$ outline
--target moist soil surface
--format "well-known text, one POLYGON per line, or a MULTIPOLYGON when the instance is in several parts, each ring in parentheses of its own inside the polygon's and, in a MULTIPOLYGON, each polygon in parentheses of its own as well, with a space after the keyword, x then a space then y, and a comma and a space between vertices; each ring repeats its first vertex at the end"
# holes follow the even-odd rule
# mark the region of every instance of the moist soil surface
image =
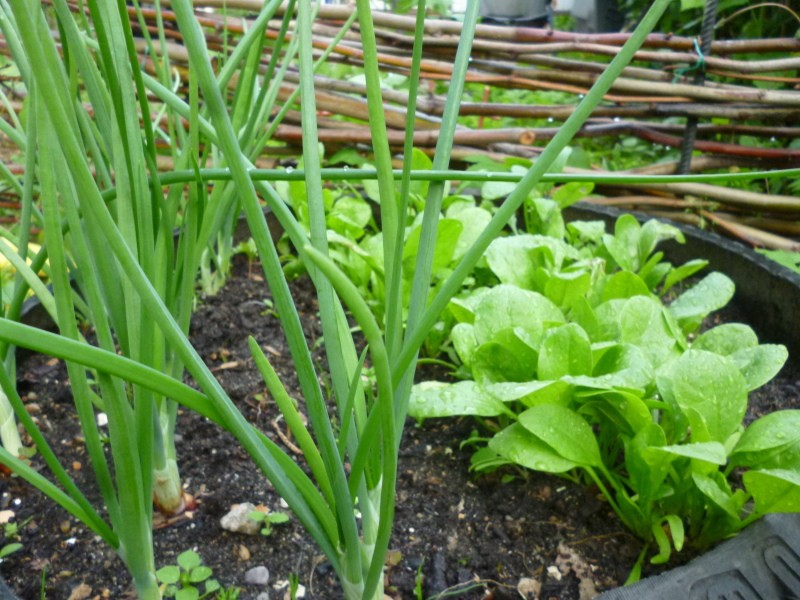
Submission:
MULTIPOLYGON (((477 424, 468 418, 407 423, 399 461, 396 518, 386 576, 386 593, 397 600, 440 595, 462 598, 519 598, 538 587, 538 598, 583 599, 622 584, 641 549, 596 490, 540 473, 507 470, 476 478, 469 473, 471 450, 460 446, 477 424)), ((177 446, 185 489, 197 499, 196 510, 154 531, 157 567, 176 563, 177 554, 194 548, 222 585, 241 587, 240 599, 285 598, 289 575, 297 575, 308 599, 339 599, 343 596, 332 569, 295 519, 275 527, 271 536, 251 536, 222 530, 220 520, 234 504, 248 502, 281 511, 280 498, 232 437, 196 414, 181 412, 178 425, 177 446), (271 576, 266 587, 245 584, 245 572, 257 566, 266 566, 271 576)), ((0 476, 0 509, 13 511, 23 548, 2 561, 0 574, 21 600, 39 599, 42 588, 47 599, 134 598, 131 581, 116 554, 77 520, 16 477, 0 476)), ((253 364, 246 342, 249 335, 256 337, 292 396, 302 401, 295 373, 277 318, 267 302, 270 296, 259 266, 237 256, 233 277, 218 295, 202 299, 192 321, 191 340, 248 419, 289 452, 295 452, 279 414, 253 364)), ((19 390, 59 457, 92 502, 100 504, 77 420, 63 362, 33 355, 20 361, 19 390)), ((800 380, 784 374, 752 395, 748 420, 779 408, 800 408, 800 380)), ((302 277, 291 284, 311 344, 321 337, 310 281, 302 277)), ((684 550, 669 567, 692 558, 684 550)), ((645 576, 665 570, 646 565, 645 576)), ((318 362, 324 366, 323 352, 316 351, 318 362)), ((722 317, 746 321, 741 314, 722 317)))

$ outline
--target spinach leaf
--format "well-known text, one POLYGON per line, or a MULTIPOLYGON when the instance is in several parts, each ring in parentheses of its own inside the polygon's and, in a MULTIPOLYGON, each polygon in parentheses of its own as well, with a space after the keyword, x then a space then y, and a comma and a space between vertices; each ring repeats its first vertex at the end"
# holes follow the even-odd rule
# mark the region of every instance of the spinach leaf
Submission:
POLYGON ((476 383, 472 381, 464 381, 453 384, 448 384, 437 382, 424 382, 413 387, 408 412, 418 419, 467 415, 490 417, 506 414, 513 417, 512 412, 506 408, 502 401, 487 393, 476 383))

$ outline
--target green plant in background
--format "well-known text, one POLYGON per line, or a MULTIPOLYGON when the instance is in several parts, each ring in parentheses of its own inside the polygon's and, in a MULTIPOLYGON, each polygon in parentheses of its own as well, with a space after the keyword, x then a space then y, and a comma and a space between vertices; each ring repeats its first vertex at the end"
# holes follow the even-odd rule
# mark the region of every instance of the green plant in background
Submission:
MULTIPOLYGON (((411 198, 412 137, 423 31, 424 2, 419 3, 400 194, 396 193, 383 111, 375 39, 368 0, 358 0, 357 15, 360 27, 380 203, 386 305, 381 327, 357 288, 330 259, 317 133, 311 41, 312 7, 308 0, 298 2, 297 31, 309 236, 271 185, 253 179, 252 165, 225 93, 233 65, 215 76, 202 32, 188 0, 171 2, 191 63, 190 103, 140 75, 130 48, 124 6, 91 2, 93 27, 108 29, 99 34, 96 65, 87 38, 64 13, 58 17, 69 52, 59 57, 40 6, 13 0, 11 36, 18 62, 37 65, 26 76, 31 112, 36 115, 39 170, 45 229, 61 335, 49 334, 0 318, 0 339, 68 360, 78 410, 108 514, 108 522, 73 484, 26 411, 5 371, 0 371, 0 383, 59 486, 2 449, 0 460, 53 499, 115 548, 131 572, 140 599, 160 597, 153 563, 151 521, 152 466, 159 441, 160 398, 177 401, 230 431, 268 478, 328 558, 339 577, 346 599, 382 598, 383 565, 392 528, 398 453, 418 351, 441 313, 490 246, 619 75, 670 0, 658 0, 617 57, 431 297, 431 285, 445 182, 437 179, 427 187, 416 259, 405 261, 405 217, 411 198), (244 211, 296 365, 310 426, 305 424, 259 346, 251 339, 253 358, 305 457, 308 471, 245 420, 186 338, 184 314, 174 315, 162 292, 172 272, 152 255, 152 247, 171 256, 171 230, 181 206, 187 237, 181 282, 195 282, 199 255, 231 205, 207 198, 199 168, 186 201, 175 185, 161 197, 167 175, 156 176, 151 128, 138 129, 137 100, 146 114, 145 85, 189 124, 190 148, 186 168, 202 163, 198 137, 217 150, 228 170, 216 178, 230 182, 244 211), (334 426, 257 193, 265 199, 289 235, 316 285, 338 428, 334 426), (98 332, 99 348, 87 344, 76 332, 74 297, 66 279, 70 260, 97 270, 85 278, 87 310, 98 332), (92 402, 100 401, 109 416, 109 438, 116 479, 110 477, 93 419, 92 402), (99 106, 114 106, 95 125, 75 100, 79 74, 99 106), (347 307, 363 333, 368 349, 358 355, 342 306, 347 307), (98 146, 104 135, 113 137, 101 147, 113 157, 116 189, 110 190, 98 146), (200 392, 184 384, 178 373, 159 360, 168 353, 189 372, 200 392), (96 370, 101 395, 81 391, 87 366, 96 370), (403 311, 403 271, 413 269, 408 314, 403 311), (361 375, 368 355, 374 380, 365 382, 361 375), (119 292, 125 303, 115 309, 109 291, 119 292), (137 94, 115 83, 131 80, 136 84, 137 94), (139 328, 120 327, 123 315, 139 328), (217 211, 218 219, 205 221, 206 210, 217 211), (61 235, 69 242, 72 254, 66 255, 61 235), (112 343, 110 320, 120 344, 112 343)), ((470 0, 432 170, 447 168, 479 4, 470 0)), ((236 46, 241 58, 261 36, 254 34, 236 46)), ((272 2, 258 15, 265 19, 272 2)), ((57 0, 56 13, 67 9, 57 0)))
POLYGON ((202 558, 194 551, 188 550, 177 556, 177 565, 170 565, 160 568, 156 573, 158 580, 163 586, 163 597, 175 597, 178 600, 197 600, 208 597, 222 589, 217 580, 211 578, 213 573, 212 569, 202 564, 202 558), (202 585, 203 592, 199 591, 202 585))
MULTIPOLYGON (((800 19, 792 3, 787 0, 781 0, 777 2, 750 2, 746 0, 719 0, 717 11, 718 15, 717 36, 724 39, 748 39, 774 37, 795 37, 800 29, 800 19)), ((699 32, 705 0, 681 0, 676 2, 666 11, 658 26, 659 31, 676 33, 682 35, 695 35, 699 32)), ((649 3, 645 0, 619 0, 619 4, 631 23, 647 10, 649 3)))
MULTIPOLYGON (((326 223, 330 257, 354 285, 370 307, 378 323, 382 325, 387 310, 384 263, 384 244, 383 233, 374 221, 370 202, 380 205, 380 191, 376 180, 368 179, 363 182, 363 193, 348 182, 332 188, 322 189, 327 216, 326 223)), ((430 297, 434 295, 491 219, 493 213, 487 208, 477 205, 473 196, 444 196, 433 253, 433 265, 430 297)), ((423 210, 430 183, 424 180, 410 182, 407 217, 402 221, 405 243, 402 253, 403 266, 401 287, 402 311, 407 316, 411 294, 414 272, 414 263, 419 249, 423 210)), ((278 182, 277 189, 290 205, 299 222, 309 229, 309 212, 304 182, 293 182, 278 182)), ((445 323, 436 323, 425 340, 425 354, 438 355, 448 328, 445 323)), ((415 148, 411 155, 411 163, 415 172, 423 173, 432 169, 432 160, 415 148)), ((285 270, 290 276, 305 268, 302 260, 289 254, 290 250, 284 246, 285 270)), ((401 190, 400 182, 394 184, 395 193, 399 195, 401 190)), ((369 163, 362 163, 368 169, 369 163)))
POLYGON ((451 384, 428 382, 416 386, 408 413, 418 418, 475 415, 489 427, 488 446, 474 453, 471 469, 481 472, 511 463, 597 485, 624 524, 647 543, 631 577, 635 580, 651 543, 657 545, 653 563, 664 562, 687 541, 700 549, 735 532, 766 513, 800 510, 800 472, 797 467, 797 436, 783 427, 768 434, 770 424, 796 422, 798 411, 781 411, 743 428, 748 393, 770 380, 782 367, 788 355, 784 346, 759 345, 753 330, 741 324, 725 324, 696 335, 706 315, 724 306, 733 295, 733 284, 726 276, 714 272, 685 289, 666 306, 660 298, 706 264, 700 260, 676 267, 662 261, 663 254, 654 250, 659 240, 683 238, 676 228, 651 220, 641 226, 630 214, 618 218, 613 235, 606 233, 602 222, 573 222, 565 227, 558 211, 547 202, 539 207, 541 229, 550 234, 524 234, 495 239, 487 250, 486 261, 500 283, 452 300, 450 309, 459 323, 452 329, 453 344, 472 379, 451 384), (734 468, 745 468, 744 489, 737 489, 731 478, 734 468))
POLYGON ((800 252, 795 252, 783 250, 756 250, 780 264, 800 274, 800 252))

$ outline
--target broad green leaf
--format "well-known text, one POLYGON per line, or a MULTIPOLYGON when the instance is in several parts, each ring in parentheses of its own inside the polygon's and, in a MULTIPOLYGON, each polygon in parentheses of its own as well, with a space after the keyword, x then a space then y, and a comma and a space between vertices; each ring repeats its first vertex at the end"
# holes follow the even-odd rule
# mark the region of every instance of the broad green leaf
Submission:
POLYGON ((372 216, 372 211, 369 205, 360 197, 343 196, 337 200, 327 218, 327 226, 334 230, 355 239, 359 239, 364 233, 364 229, 369 222, 372 216))
POLYGON ((482 298, 476 309, 474 325, 476 338, 479 343, 493 340, 498 331, 518 328, 523 330, 527 336, 525 341, 533 347, 537 347, 546 328, 553 324, 559 324, 565 321, 563 313, 550 301, 540 294, 522 289, 511 285, 501 284, 488 291, 482 298))
POLYGON ((177 591, 175 597, 176 600, 199 600, 199 591, 193 587, 188 588, 184 588, 177 591))
POLYGON ((505 182, 488 180, 481 185, 481 197, 486 200, 494 200, 507 197, 517 186, 517 184, 513 182, 505 182))
POLYGON ((650 297, 652 295, 647 285, 639 276, 632 272, 628 271, 620 271, 606 279, 602 291, 601 300, 604 302, 615 299, 628 299, 637 296, 645 296, 650 297))
POLYGON ((574 299, 571 303, 569 315, 571 321, 576 323, 582 327, 593 341, 600 337, 600 324, 597 315, 585 297, 579 297, 574 299))
POLYGON ((630 441, 625 443, 625 466, 629 474, 631 486, 639 496, 639 502, 643 509, 648 510, 650 506, 659 495, 663 484, 669 472, 671 458, 664 454, 652 454, 651 449, 665 445, 666 439, 664 432, 659 425, 652 423, 642 428, 630 441))
POLYGON ((638 347, 645 353, 653 366, 657 367, 676 355, 676 341, 666 323, 662 306, 660 302, 650 297, 642 296, 636 296, 626 302, 620 314, 620 340, 638 347))
POLYGON ((202 582, 209 578, 213 573, 212 569, 206 566, 201 565, 194 568, 190 570, 189 578, 192 583, 197 583, 202 582))
POLYGON ((538 267, 544 267, 548 271, 554 268, 559 268, 570 249, 561 240, 541 235, 521 234, 494 239, 486 252, 486 258, 490 268, 502 283, 509 283, 528 290, 534 289, 535 285, 534 274, 538 267))
POLYGON ((577 270, 573 271, 552 272, 544 288, 544 295, 562 309, 566 309, 571 307, 579 300, 583 300, 591 288, 591 273, 586 270, 577 270))
POLYGON ((479 345, 471 355, 470 362, 473 377, 480 383, 492 382, 513 381, 517 382, 530 380, 534 378, 536 365, 536 352, 518 337, 513 330, 505 330, 495 334, 496 341, 487 342, 479 345))
POLYGON ((744 376, 748 391, 757 389, 774 378, 784 365, 788 357, 788 351, 784 345, 765 344, 753 347, 742 348, 729 356, 739 368, 744 376))
POLYGON ((591 338, 593 342, 606 341, 612 341, 617 342, 620 338, 620 315, 627 299, 612 299, 601 304, 594 309, 594 316, 597 322, 597 328, 595 336, 591 338))
POLYGON ((557 203, 547 198, 538 198, 529 199, 526 205, 526 223, 529 231, 557 239, 563 239, 565 228, 562 212, 557 203))
POLYGON ((288 514, 283 512, 273 512, 268 514, 268 521, 273 524, 280 524, 288 522, 290 518, 288 514))
POLYGON ((708 314, 725 306, 733 296, 735 290, 735 286, 732 280, 723 274, 716 272, 712 272, 694 286, 683 293, 668 307, 669 312, 675 317, 684 331, 690 332, 696 329, 708 314))
POLYGON ((653 369, 649 361, 636 346, 622 344, 609 348, 602 356, 595 366, 593 376, 574 376, 564 377, 564 380, 575 385, 595 389, 617 389, 634 391, 635 390, 642 391, 653 383, 653 369))
POLYGON ((409 403, 409 415, 417 419, 421 419, 469 415, 489 417, 510 413, 502 402, 486 392, 476 383, 472 381, 463 381, 452 384, 437 382, 424 382, 413 387, 409 403))
POLYGON ((724 465, 727 461, 727 454, 723 445, 718 442, 705 442, 703 443, 695 443, 661 446, 652 450, 654 452, 664 452, 674 456, 694 459, 703 461, 718 465, 724 465))
MULTIPOLYGON (((773 250, 757 249, 756 251, 766 256, 780 264, 797 273, 800 273, 800 252, 796 252, 781 250, 773 250)), ((795 37, 800 36, 800 29, 798 33, 795 37)))
MULTIPOLYGON (((711 439, 698 441, 717 441, 723 444, 740 425, 747 407, 747 387, 744 378, 736 365, 729 358, 701 350, 690 350, 669 364, 661 374, 670 380, 670 391, 676 403, 691 420, 692 416, 689 411, 694 410, 704 421, 711 439)), ((660 389, 663 383, 659 382, 660 389)))
MULTIPOLYGON (((459 221, 452 219, 441 219, 438 226, 432 267, 434 273, 449 266, 452 261, 456 246, 463 227, 459 221)), ((403 251, 403 260, 404 270, 408 273, 413 274, 418 251, 421 232, 421 225, 413 226, 407 236, 403 251)))
POLYGON ((499 455, 512 462, 533 470, 554 473, 562 473, 578 467, 578 463, 569 460, 558 454, 549 446, 519 424, 514 423, 494 436, 489 443, 489 448, 499 455))
POLYGON ((360 244, 365 253, 372 259, 372 264, 379 268, 378 273, 383 273, 383 269, 382 267, 385 263, 383 246, 382 233, 379 232, 373 236, 364 238, 360 244))
POLYGON ((484 446, 473 453, 470 459, 470 465, 469 470, 475 472, 491 472, 502 466, 514 463, 506 458, 500 455, 488 446, 484 446))
POLYGON ((531 290, 535 287, 534 275, 537 265, 532 261, 529 252, 533 248, 538 246, 532 242, 533 235, 521 235, 495 239, 490 245, 486 252, 486 257, 489 267, 502 283, 512 284, 522 289, 531 290))
POLYGON ((705 4, 706 0, 680 0, 681 11, 686 11, 690 10, 703 8, 705 4))
POLYGON ((753 468, 792 468, 797 469, 800 464, 800 410, 784 410, 768 414, 760 418, 749 425, 740 438, 731 455, 731 464, 746 466, 753 468))
POLYGON ((361 168, 371 168, 371 166, 360 152, 354 147, 347 147, 339 150, 332 155, 328 162, 331 165, 344 164, 361 168))
POLYGON ((743 481, 747 490, 752 496, 755 503, 755 512, 759 514, 795 512, 800 512, 800 473, 796 470, 773 469, 769 470, 755 470, 747 471, 743 476, 743 481))
POLYGON ((734 498, 729 489, 720 486, 718 482, 711 476, 692 472, 692 478, 699 491, 732 518, 738 520, 740 519, 740 508, 734 498))
POLYGON ((216 579, 209 579, 205 584, 205 593, 208 594, 214 591, 220 590, 221 586, 216 579))
POLYGON ((484 386, 487 391, 496 398, 504 402, 519 401, 527 406, 532 406, 543 403, 556 403, 565 404, 569 399, 572 386, 560 381, 551 381, 535 380, 527 382, 507 382, 489 383, 484 386))
POLYGON ((669 514, 653 522, 651 530, 653 538, 659 550, 658 554, 651 558, 651 563, 656 564, 663 564, 669 561, 671 554, 672 546, 679 552, 683 545, 685 534, 682 520, 677 515, 669 514), (668 536, 664 528, 665 524, 668 527, 670 535, 668 536))
POLYGON ((0 559, 4 558, 21 549, 23 544, 19 543, 10 543, 3 545, 0 549, 0 559))
POLYGON ((472 207, 459 211, 451 216, 448 212, 448 217, 458 221, 462 224, 462 230, 455 248, 453 256, 453 260, 457 260, 461 258, 477 239, 490 221, 492 216, 490 212, 482 208, 476 207, 472 207))
POLYGON ((466 366, 470 366, 474 353, 478 346, 478 342, 474 334, 474 327, 466 323, 457 323, 451 331, 451 337, 453 344, 455 350, 461 360, 466 366))
POLYGON ((708 424, 703 414, 693 407, 684 407, 682 410, 688 420, 691 436, 691 440, 697 443, 702 443, 710 441, 714 438, 709 430, 708 424))
POLYGON ((567 224, 567 228, 573 240, 580 243, 599 243, 605 233, 605 223, 602 221, 574 221, 567 224))
POLYGON ((537 374, 540 379, 553 380, 569 375, 577 376, 590 374, 592 370, 592 354, 590 341, 587 335, 580 326, 574 323, 570 323, 548 330, 543 337, 539 351, 537 374))
POLYGON ((638 244, 639 260, 640 264, 645 263, 650 255, 655 249, 658 243, 665 240, 676 240, 680 242, 684 242, 684 237, 681 231, 676 227, 655 219, 650 219, 641 228, 638 244))
POLYGON ((550 404, 543 404, 527 409, 518 416, 521 425, 549 446, 557 453, 564 458, 579 464, 589 466, 600 466, 602 462, 598 445, 591 427, 579 414, 563 406, 550 404))
POLYGON ((684 545, 685 537, 683 522, 679 516, 672 514, 664 515, 664 519, 669 527, 673 545, 677 551, 681 551, 684 545))
MULTIPOLYGON (((362 183, 365 192, 368 198, 373 201, 379 204, 380 202, 380 196, 379 185, 377 179, 365 179, 362 183)), ((364 165, 363 169, 364 168, 371 168, 371 165, 364 165)))
MULTIPOLYGON (((431 170, 433 165, 431 158, 418 148, 413 148, 411 155, 411 169, 417 171, 422 171, 431 170)), ((410 192, 424 198, 427 194, 430 182, 423 180, 415 180, 410 183, 410 192)))
POLYGON ((663 252, 656 252, 648 258, 646 262, 639 271, 638 274, 643 280, 650 290, 655 290, 659 285, 666 275, 671 269, 671 264, 662 261, 663 257, 663 252))
POLYGON ((612 423, 619 433, 631 436, 652 423, 652 415, 646 403, 636 394, 620 389, 592 389, 587 391, 583 390, 575 392, 575 398, 582 403, 581 412, 592 411, 599 414, 612 423))
POLYGON ((638 247, 641 227, 636 218, 629 214, 625 214, 616 219, 614 235, 606 234, 603 238, 604 246, 609 254, 620 268, 634 273, 640 268, 638 247))
POLYGON ((464 297, 451 299, 448 305, 449 309, 457 321, 470 324, 474 323, 475 312, 482 298, 489 290, 489 288, 477 288, 464 297))
POLYGON ((176 584, 180 579, 180 572, 181 574, 180 567, 173 565, 163 567, 156 572, 157 580, 165 584, 176 584))
POLYGON ((699 335, 691 345, 692 349, 705 350, 727 356, 746 348, 758 346, 758 337, 749 325, 738 323, 726 323, 710 329, 699 335))
POLYGON ((187 571, 191 570, 191 569, 200 565, 202 561, 200 556, 195 552, 191 550, 187 550, 180 554, 177 558, 177 562, 180 567, 187 571))
POLYGON ((666 276, 662 291, 664 293, 671 289, 676 284, 690 277, 704 268, 708 265, 708 260, 696 259, 687 262, 680 266, 672 269, 666 276))
POLYGON ((556 202, 561 209, 566 208, 584 199, 590 195, 594 189, 594 183, 590 182, 571 182, 563 185, 554 190, 551 196, 552 200, 556 202))

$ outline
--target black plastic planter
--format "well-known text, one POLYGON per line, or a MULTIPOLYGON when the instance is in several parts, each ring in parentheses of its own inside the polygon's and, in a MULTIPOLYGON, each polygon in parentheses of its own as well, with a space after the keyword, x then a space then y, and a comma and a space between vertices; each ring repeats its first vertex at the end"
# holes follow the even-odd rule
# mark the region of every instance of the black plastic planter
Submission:
POLYGON ((746 529, 736 537, 721 544, 714 549, 684 566, 641 581, 635 584, 606 592, 598 597, 603 600, 776 600, 800 597, 800 514, 773 514, 766 516, 746 529))

